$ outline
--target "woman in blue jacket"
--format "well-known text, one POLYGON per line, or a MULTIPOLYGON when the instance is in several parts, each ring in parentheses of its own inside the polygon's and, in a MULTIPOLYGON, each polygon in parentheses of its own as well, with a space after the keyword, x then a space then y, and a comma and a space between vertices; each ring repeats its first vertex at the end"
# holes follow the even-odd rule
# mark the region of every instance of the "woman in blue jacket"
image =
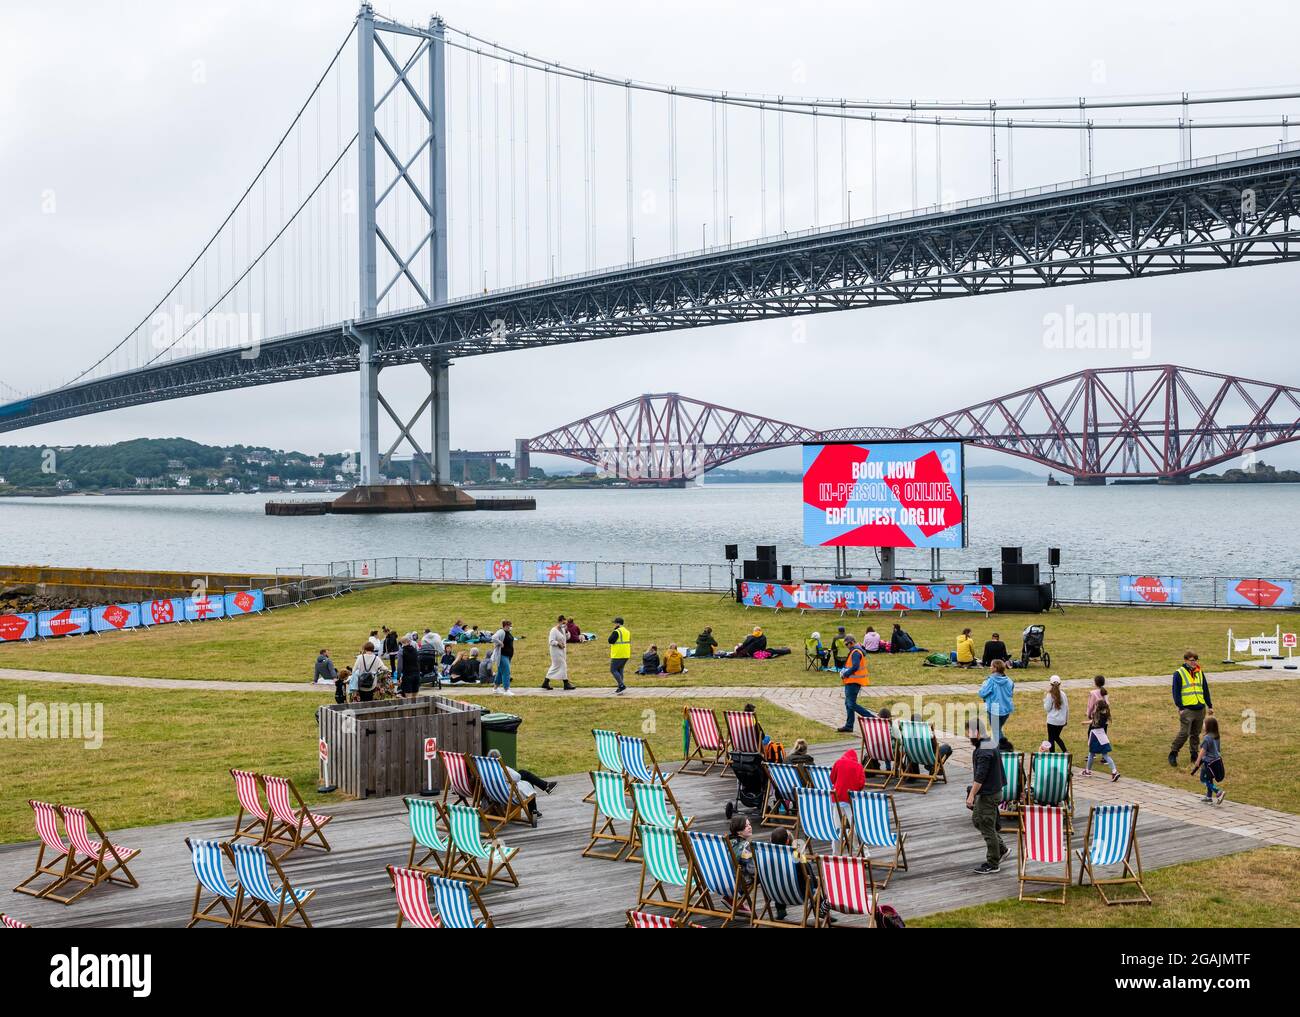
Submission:
POLYGON ((989 719, 992 740, 999 746, 1005 741, 1004 729, 1006 721, 1014 711, 1013 694, 1013 681, 1005 674, 1006 666, 1004 661, 994 660, 991 665, 992 671, 980 688, 979 695, 985 704, 989 719))

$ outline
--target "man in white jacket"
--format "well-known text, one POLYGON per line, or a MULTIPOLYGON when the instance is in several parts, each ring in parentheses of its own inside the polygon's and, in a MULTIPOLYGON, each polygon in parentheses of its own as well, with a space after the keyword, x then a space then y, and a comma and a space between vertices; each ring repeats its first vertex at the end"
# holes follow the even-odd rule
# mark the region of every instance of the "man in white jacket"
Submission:
POLYGON ((548 644, 550 656, 550 664, 541 687, 546 690, 552 690, 551 679, 563 680, 563 689, 570 690, 577 688, 569 680, 567 670, 567 655, 568 633, 565 616, 560 615, 554 627, 548 632, 548 644))

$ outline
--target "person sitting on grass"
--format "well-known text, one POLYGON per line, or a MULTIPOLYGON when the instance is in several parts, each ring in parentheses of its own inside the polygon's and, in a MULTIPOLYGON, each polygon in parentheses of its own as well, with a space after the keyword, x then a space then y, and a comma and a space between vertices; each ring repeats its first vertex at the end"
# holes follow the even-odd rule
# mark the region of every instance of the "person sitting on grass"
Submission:
POLYGON ((684 666, 684 657, 676 643, 670 645, 664 657, 662 673, 672 675, 684 674, 686 670, 684 666))
POLYGON ((864 652, 875 653, 880 652, 881 648, 881 638, 879 634, 872 626, 868 626, 860 644, 864 652))
POLYGON ((697 637, 697 641, 694 655, 697 657, 709 657, 713 656, 718 644, 712 633, 711 627, 706 627, 697 637))
POLYGON ((330 657, 327 649, 321 648, 315 662, 313 682, 321 684, 331 684, 337 679, 337 669, 330 657))
POLYGON ((655 675, 660 673, 660 658, 656 645, 652 645, 643 653, 641 666, 634 672, 639 675, 655 675))
POLYGON ((463 684, 476 683, 478 679, 478 661, 472 657, 468 651, 462 650, 457 653, 448 670, 450 684, 463 684))
POLYGON ((756 626, 748 636, 734 648, 733 656, 740 658, 752 658, 757 651, 767 650, 767 640, 761 628, 756 626))
POLYGON ((976 657, 971 628, 963 629, 956 642, 956 663, 962 667, 974 667, 978 662, 976 657))
POLYGON ((586 640, 576 620, 571 617, 566 622, 567 643, 580 643, 586 640))
POLYGON ((910 635, 904 630, 899 623, 894 623, 890 640, 890 653, 914 652, 918 649, 917 645, 910 635))
POLYGON ((449 628, 448 639, 452 641, 460 641, 464 633, 464 626, 461 619, 456 619, 452 626, 449 628))
MULTIPOLYGON (((540 792, 550 795, 558 784, 554 781, 548 781, 529 770, 522 769, 517 770, 505 764, 498 749, 493 748, 488 751, 487 755, 491 758, 497 759, 514 782, 520 794, 525 798, 535 795, 540 792)), ((534 799, 531 809, 531 815, 540 818, 542 814, 534 799)))
POLYGON ((982 666, 990 666, 994 660, 1008 661, 1010 657, 1006 645, 997 632, 992 632, 990 639, 986 641, 981 658, 982 666))

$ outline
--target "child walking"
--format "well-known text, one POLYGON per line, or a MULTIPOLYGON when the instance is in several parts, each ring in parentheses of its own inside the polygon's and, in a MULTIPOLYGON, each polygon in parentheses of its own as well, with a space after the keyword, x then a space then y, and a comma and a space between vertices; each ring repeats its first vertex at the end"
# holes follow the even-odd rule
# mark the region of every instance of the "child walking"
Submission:
POLYGON ((1120 778, 1120 774, 1111 756, 1111 744, 1108 733, 1108 727, 1111 715, 1107 689, 1102 685, 1098 685, 1093 694, 1097 698, 1089 707, 1088 752, 1085 767, 1081 772, 1084 777, 1092 775, 1092 766, 1094 758, 1098 756, 1110 767, 1112 783, 1120 778))
POLYGON ((1207 717, 1204 723, 1204 728, 1198 754, 1190 772, 1195 775, 1199 768, 1201 781, 1205 788, 1205 795, 1203 801, 1216 804, 1222 804, 1226 791, 1217 785, 1215 781, 1223 781, 1225 777, 1224 763, 1221 755, 1219 725, 1215 717, 1207 717))

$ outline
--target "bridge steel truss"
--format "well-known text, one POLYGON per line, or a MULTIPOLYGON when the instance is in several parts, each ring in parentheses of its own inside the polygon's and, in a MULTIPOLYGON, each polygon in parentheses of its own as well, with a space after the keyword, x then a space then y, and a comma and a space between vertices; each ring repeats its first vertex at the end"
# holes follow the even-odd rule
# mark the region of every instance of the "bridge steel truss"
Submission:
POLYGON ((251 359, 241 349, 199 355, 79 384, 0 407, 0 431, 147 402, 360 369, 363 360, 377 367, 420 362, 445 368, 450 359, 592 340, 814 313, 1282 262, 1300 255, 1300 210, 1297 206, 1300 151, 1283 147, 1200 165, 975 203, 962 208, 831 229, 434 304, 267 341, 251 359))

